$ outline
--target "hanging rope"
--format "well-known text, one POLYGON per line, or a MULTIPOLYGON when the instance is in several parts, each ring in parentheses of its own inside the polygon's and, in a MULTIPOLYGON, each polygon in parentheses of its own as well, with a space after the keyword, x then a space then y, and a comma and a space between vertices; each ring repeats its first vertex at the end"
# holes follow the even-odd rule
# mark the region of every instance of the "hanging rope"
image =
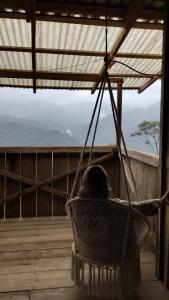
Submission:
POLYGON ((98 105, 102 89, 104 83, 104 79, 103 77, 101 83, 100 87, 96 101, 93 112, 91 120, 89 126, 85 142, 84 146, 81 153, 79 163, 78 165, 76 174, 72 189, 70 196, 70 199, 72 199, 74 195, 75 187, 76 189, 77 182, 79 175, 81 167, 83 161, 83 157, 86 149, 87 144, 91 130, 95 115, 98 105))
POLYGON ((91 147, 90 152, 88 163, 88 167, 89 166, 92 159, 93 150, 95 139, 98 126, 98 123, 100 115, 102 105, 104 92, 105 90, 106 79, 104 77, 103 87, 101 95, 100 103, 99 106, 98 113, 95 126, 94 132, 93 136, 92 143, 91 147))

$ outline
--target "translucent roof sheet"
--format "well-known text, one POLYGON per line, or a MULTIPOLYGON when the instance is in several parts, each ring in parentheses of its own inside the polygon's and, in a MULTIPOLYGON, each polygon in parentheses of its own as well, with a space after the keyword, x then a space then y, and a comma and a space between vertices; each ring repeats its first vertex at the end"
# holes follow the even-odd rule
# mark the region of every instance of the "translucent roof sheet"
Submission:
MULTIPOLYGON (((15 7, 2 7, 0 2, 0 86, 32 87, 36 83, 36 88, 81 89, 93 89, 103 73, 104 65, 105 43, 105 26, 104 13, 101 9, 105 1, 66 1, 70 4, 70 8, 62 0, 59 7, 55 1, 49 2, 49 7, 44 4, 41 0, 37 2, 36 21, 36 29, 31 22, 31 16, 27 14, 23 2, 23 7, 17 7, 17 0, 14 0, 15 7), (84 13, 79 11, 84 4, 84 13), (95 12, 94 8, 94 4, 98 4, 95 12), (76 2, 80 3, 80 7, 76 6, 76 2), (4 11, 9 17, 4 16, 4 11), (33 33, 35 28, 35 36, 33 33)), ((133 25, 128 32, 125 26, 125 17, 130 1, 114 0, 109 1, 114 8, 111 10, 108 22, 108 33, 107 37, 108 47, 108 52, 114 62, 109 70, 110 77, 123 78, 123 87, 127 89, 138 89, 142 90, 143 86, 148 86, 161 72, 162 64, 161 59, 162 53, 163 33, 160 19, 154 17, 162 5, 160 0, 146 2, 145 7, 146 11, 138 12, 133 25), (148 11, 153 12, 152 16, 148 19, 148 11), (140 24, 144 22, 144 27, 140 24)), ((111 84, 114 88, 117 85, 111 84)), ((12 1, 8 2, 12 6, 12 1)))

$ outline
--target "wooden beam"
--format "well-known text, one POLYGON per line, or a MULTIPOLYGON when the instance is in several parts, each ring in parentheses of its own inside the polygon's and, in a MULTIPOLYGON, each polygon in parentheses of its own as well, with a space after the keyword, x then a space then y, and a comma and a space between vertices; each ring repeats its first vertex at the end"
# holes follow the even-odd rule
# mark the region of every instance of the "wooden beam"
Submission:
POLYGON ((149 87, 157 80, 161 78, 161 72, 160 72, 155 76, 154 76, 150 79, 148 81, 147 80, 145 84, 138 89, 138 93, 140 94, 141 93, 149 87))
POLYGON ((23 1, 24 3, 25 12, 26 20, 27 22, 31 22, 31 12, 32 0, 31 1, 29 0, 25 0, 23 1))
MULTIPOLYGON (((165 25, 163 35, 163 57, 162 68, 163 78, 161 88, 161 112, 160 119, 161 123, 160 130, 160 187, 160 196, 164 195, 165 191, 169 189, 169 166, 168 162, 169 156, 169 99, 169 55, 168 56, 169 50, 169 1, 165 1, 165 25)), ((164 206, 160 211, 158 221, 159 219, 158 226, 158 249, 157 258, 158 268, 157 270, 159 279, 164 281, 166 288, 169 288, 169 207, 164 206)))
MULTIPOLYGON (((0 151, 1 155, 3 153, 25 153, 29 154, 36 153, 47 153, 52 152, 65 154, 72 153, 77 154, 78 158, 82 150, 82 147, 78 146, 67 146, 63 147, 61 146, 57 146, 33 147, 17 147, 13 146, 15 147, 0 147, 0 151)), ((104 154, 110 154, 113 150, 113 152, 117 152, 118 150, 116 146, 114 145, 110 145, 112 146, 94 146, 93 151, 93 153, 99 153, 103 155, 104 154)), ((87 145, 85 153, 90 154, 91 148, 92 147, 88 146, 87 145)))
MULTIPOLYGON (((37 84, 36 89, 44 89, 61 90, 83 90, 90 91, 91 89, 91 87, 67 87, 63 86, 65 87, 59 86, 61 87, 53 86, 38 86, 37 84)), ((32 87, 32 85, 12 85, 4 84, 6 85, 0 84, 0 88, 19 88, 28 89, 26 88, 31 89, 32 87)), ((135 86, 137 87, 123 87, 123 90, 138 90, 139 88, 139 86, 135 86)), ((111 88, 114 90, 115 90, 118 88, 116 87, 111 88)), ((105 89, 107 89, 106 87, 105 89)))
POLYGON ((122 82, 119 82, 117 85, 117 110, 118 124, 118 128, 120 128, 119 132, 120 132, 119 140, 120 139, 119 141, 117 135, 116 133, 116 145, 119 146, 120 146, 121 138, 121 131, 122 115, 122 91, 123 87, 122 86, 122 82))
MULTIPOLYGON (((109 56, 110 62, 116 54, 123 43, 129 32, 132 27, 133 24, 137 18, 138 13, 144 6, 144 4, 145 0, 135 0, 137 1, 132 1, 128 11, 124 19, 125 25, 123 29, 121 31, 119 36, 116 41, 112 47, 111 52, 110 50, 109 56)), ((103 75, 105 71, 105 64, 101 69, 100 71, 99 78, 98 82, 95 83, 92 89, 92 93, 94 93, 98 86, 103 75)), ((111 66, 112 65, 111 61, 107 66, 111 66)))
MULTIPOLYGON (((88 25, 93 26, 101 26, 105 27, 105 20, 100 18, 88 17, 84 16, 86 17, 79 16, 81 17, 73 16, 58 16, 53 15, 39 14, 40 15, 36 15, 36 19, 40 21, 45 21, 65 23, 76 24, 88 25)), ((132 27, 135 28, 140 29, 159 30, 163 30, 163 24, 161 23, 153 22, 155 23, 147 22, 136 22, 135 20, 132 27)), ((109 18, 108 23, 108 27, 119 27, 121 28, 125 26, 125 24, 123 20, 110 20, 109 18)))
POLYGON ((33 79, 33 92, 36 93, 36 20, 35 16, 36 6, 36 0, 31 0, 31 36, 32 52, 32 63, 33 79))
MULTIPOLYGON (((37 71, 36 73, 36 77, 37 79, 41 79, 48 80, 46 79, 53 80, 61 80, 80 81, 93 82, 97 82, 100 76, 96 73, 89 73, 85 74, 83 73, 63 72, 59 72, 41 71, 37 71)), ((3 78, 21 78, 32 79, 33 77, 33 72, 28 70, 22 70, 4 69, 0 69, 0 77, 3 78)), ((151 78, 155 76, 157 76, 157 74, 145 75, 134 73, 129 74, 125 73, 121 73, 117 74, 109 74, 110 80, 112 83, 116 83, 123 78, 151 78)))
MULTIPOLYGON (((63 55, 84 56, 99 57, 103 57, 105 56, 105 52, 99 51, 95 51, 75 50, 60 49, 40 48, 36 48, 36 53, 53 54, 63 55)), ((127 53, 123 52, 125 53, 116 53, 115 57, 120 58, 125 58, 144 59, 162 59, 162 55, 156 54, 151 54, 131 53, 127 53)), ((25 52, 30 53, 32 48, 28 47, 4 46, 0 46, 0 51, 15 52, 25 52)))
POLYGON ((153 59, 157 60, 162 59, 162 55, 156 54, 150 54, 134 53, 116 53, 114 56, 114 57, 123 58, 139 59, 153 59))
MULTIPOLYGON (((69 73, 51 72, 37 71, 36 74, 37 79, 61 80, 80 81, 85 81, 92 82, 97 81, 98 77, 98 75, 94 73, 87 74, 79 73, 69 73)), ((0 73, 0 77, 11 78, 23 78, 32 79, 33 77, 33 72, 24 70, 25 71, 13 70, 2 70, 1 68, 0 73)))
MULTIPOLYGON (((36 14, 36 19, 37 21, 56 22, 72 24, 77 24, 95 26, 105 26, 105 21, 106 20, 97 18, 89 17, 66 16, 62 16, 43 14, 36 14)), ((134 22, 132 28, 142 29, 157 30, 163 30, 163 24, 161 23, 153 22, 155 23, 145 21, 141 22, 134 22)), ((27 18, 25 13, 15 12, 6 12, 2 11, 1 13, 0 11, 0 18, 19 19, 23 19, 27 18)), ((125 26, 124 21, 118 20, 108 20, 108 26, 111 27, 119 27, 121 28, 125 26)))
MULTIPOLYGON (((105 9, 105 5, 91 4, 88 3, 86 4, 81 3, 81 1, 75 1, 72 3, 68 3, 56 1, 37 1, 37 10, 45 13, 49 12, 71 14, 88 15, 98 17, 100 16, 104 16, 105 9)), ((143 19, 155 19, 160 20, 164 19, 164 10, 162 9, 143 9, 143 6, 142 9, 138 10, 136 18, 143 19)), ((122 5, 119 7, 111 5, 110 6, 108 10, 108 16, 111 17, 123 18, 126 16, 128 8, 127 8, 122 5)), ((0 3, 0 9, 8 8, 19 9, 24 9, 24 1, 20 0, 1 0, 0 3)))

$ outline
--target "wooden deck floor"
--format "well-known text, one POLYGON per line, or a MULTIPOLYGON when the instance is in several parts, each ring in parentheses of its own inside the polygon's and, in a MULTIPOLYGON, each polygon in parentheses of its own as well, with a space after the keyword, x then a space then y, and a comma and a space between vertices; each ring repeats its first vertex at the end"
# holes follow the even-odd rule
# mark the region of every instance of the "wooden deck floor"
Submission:
MULTIPOLYGON (((70 279, 70 260, 72 237, 72 233, 68 219, 65 217, 57 217, 51 219, 47 218, 35 219, 27 219, 20 221, 13 220, 0 222, 0 300, 52 300, 56 299, 71 300, 77 300, 94 299, 81 293, 74 287, 70 279)), ((143 282, 133 299, 136 300, 164 300, 169 299, 169 293, 154 276, 154 264, 155 260, 152 254, 147 251, 141 254, 142 266, 143 282)))

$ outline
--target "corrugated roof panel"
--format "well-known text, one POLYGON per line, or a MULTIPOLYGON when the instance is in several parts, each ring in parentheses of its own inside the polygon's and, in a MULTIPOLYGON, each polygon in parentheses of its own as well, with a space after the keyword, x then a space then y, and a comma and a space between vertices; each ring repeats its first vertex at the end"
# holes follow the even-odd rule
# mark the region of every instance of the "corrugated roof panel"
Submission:
POLYGON ((119 50, 119 52, 135 53, 158 54, 162 54, 162 52, 163 32, 159 30, 153 30, 135 29, 131 29, 128 35, 119 50))
POLYGON ((124 80, 123 87, 126 88, 130 87, 137 88, 142 86, 146 83, 148 79, 146 78, 125 78, 124 80))
POLYGON ((91 89, 91 88, 93 84, 92 82, 77 82, 73 81, 53 80, 39 80, 39 78, 36 82, 37 86, 47 87, 54 88, 58 87, 59 88, 68 88, 72 89, 87 88, 91 89))
POLYGON ((6 19, 0 18, 0 45, 11 46, 16 46, 31 47, 31 24, 27 22, 25 21, 27 20, 13 19, 6 19))
POLYGON ((32 86, 33 82, 32 84, 32 79, 18 78, 0 78, 0 84, 3 85, 10 85, 14 86, 13 85, 17 86, 19 85, 23 86, 21 85, 26 86, 32 86))
MULTIPOLYGON (((96 51, 105 51, 105 28, 101 26, 94 26, 75 24, 58 23, 37 21, 36 31, 37 35, 36 37, 37 47, 59 49, 81 50, 96 51)), ((122 29, 120 28, 116 28, 110 27, 108 30, 108 45, 109 51, 116 40, 120 33, 122 29)))
MULTIPOLYGON (((120 58, 115 60, 124 63, 130 67, 131 67, 140 72, 142 72, 148 74, 153 74, 157 73, 161 71, 161 60, 143 59, 120 58)), ((114 63, 109 71, 110 74, 120 74, 118 73, 127 74, 137 74, 137 73, 126 66, 122 65, 119 63, 114 63)))
POLYGON ((58 71, 67 72, 88 73, 98 73, 100 69, 103 64, 103 58, 98 57, 84 56, 63 55, 49 54, 38 54, 40 53, 36 54, 37 60, 37 70, 58 71))
POLYGON ((30 70, 32 69, 31 53, 17 52, 7 52, 3 51, 1 52, 0 53, 0 68, 5 69, 30 70))

